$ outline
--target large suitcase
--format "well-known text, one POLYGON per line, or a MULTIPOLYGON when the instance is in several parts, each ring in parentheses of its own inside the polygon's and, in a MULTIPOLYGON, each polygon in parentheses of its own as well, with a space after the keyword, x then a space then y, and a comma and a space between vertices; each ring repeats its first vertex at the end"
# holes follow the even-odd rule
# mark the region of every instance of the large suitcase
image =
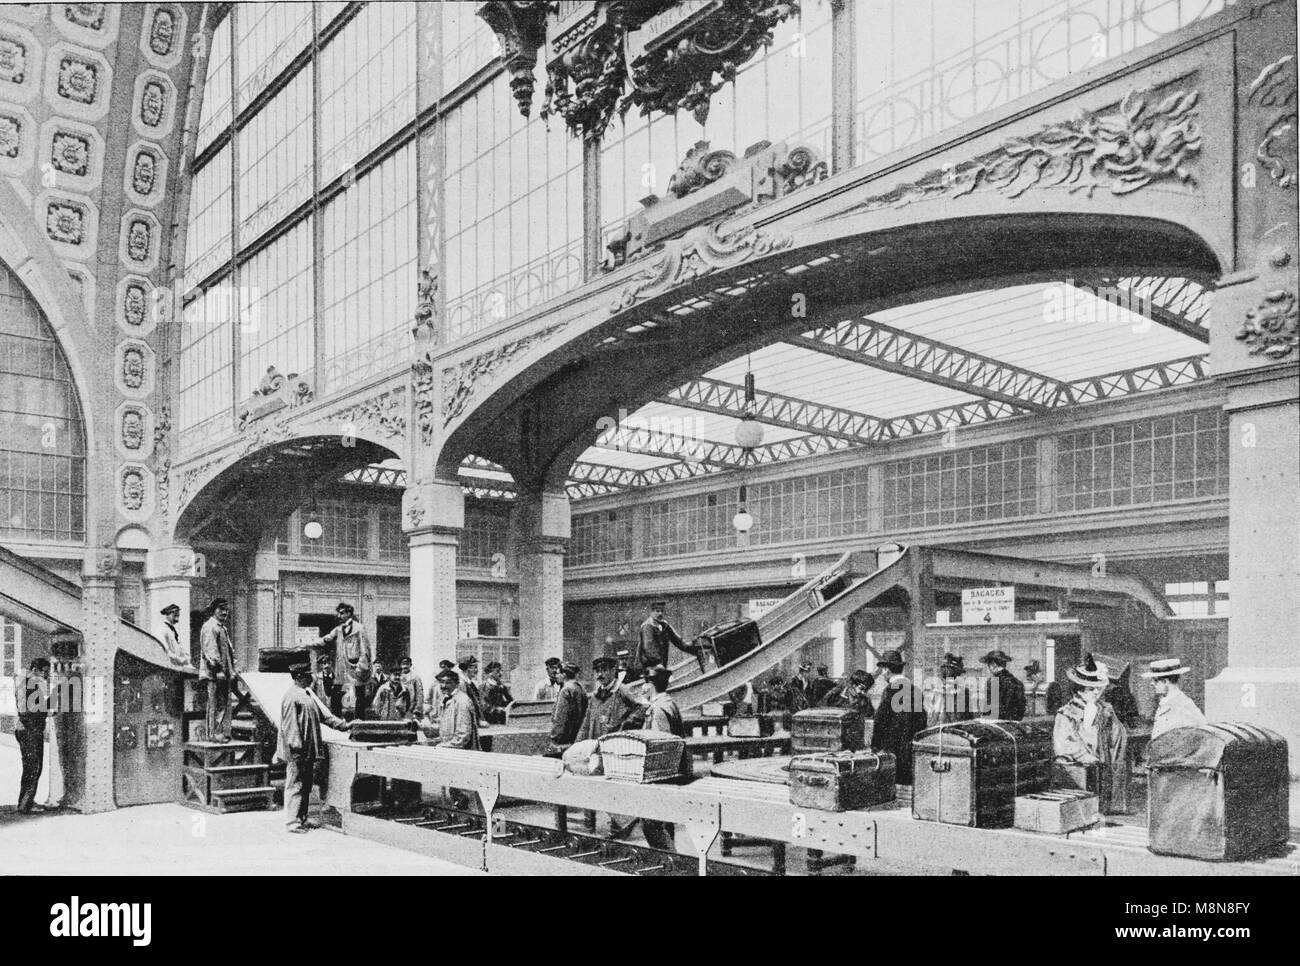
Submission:
POLYGON ((830 811, 845 811, 865 808, 893 800, 895 796, 895 760, 893 754, 868 751, 848 751, 842 752, 797 756, 792 759, 789 768, 790 803, 795 806, 830 811))
POLYGON ((740 618, 715 625, 701 632, 697 641, 704 651, 700 656, 702 670, 706 672, 716 667, 723 667, 760 646, 761 638, 758 626, 755 621, 747 618, 740 618))
POLYGON ((1051 773, 1052 732, 1049 726, 1023 722, 979 719, 938 725, 918 733, 913 742, 913 815, 916 819, 985 828, 1004 828, 1013 825, 1016 797, 1046 790, 1051 773))
POLYGON ((1214 860, 1241 860, 1280 850, 1286 847, 1289 823, 1289 777, 1287 741, 1273 731, 1242 723, 1219 723, 1173 729, 1151 741, 1148 752, 1149 849, 1154 853, 1214 860))
POLYGON ((843 571, 836 570, 820 577, 807 591, 807 601, 811 610, 820 609, 824 604, 837 597, 849 588, 851 580, 848 574, 843 571))
POLYGON ((862 717, 854 710, 842 708, 812 708, 793 714, 791 728, 792 750, 795 754, 859 750, 864 747, 864 733, 862 717))

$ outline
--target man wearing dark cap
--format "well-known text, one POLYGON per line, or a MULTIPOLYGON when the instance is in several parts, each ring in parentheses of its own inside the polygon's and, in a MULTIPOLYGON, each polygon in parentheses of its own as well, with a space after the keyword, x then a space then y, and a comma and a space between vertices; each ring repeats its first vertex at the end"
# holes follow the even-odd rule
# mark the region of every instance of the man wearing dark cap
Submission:
MULTIPOLYGON (((1068 701, 1070 696, 1062 685, 1060 681, 1052 681, 1048 683, 1045 695, 1045 709, 1047 714, 1053 715, 1068 701)), ((1039 660, 1033 659, 1024 669, 1029 688, 1036 691, 1040 685, 1040 678, 1044 676, 1044 671, 1039 660)))
POLYGON ((636 668, 646 668, 658 665, 669 666, 669 645, 674 645, 683 651, 698 656, 702 650, 698 645, 685 643, 664 617, 666 603, 662 600, 653 602, 650 606, 650 615, 640 626, 634 664, 636 668))
POLYGON ((607 733, 639 727, 644 720, 646 708, 628 690, 617 683, 617 663, 613 658, 601 656, 592 661, 598 688, 590 696, 583 721, 575 740, 580 741, 599 738, 607 733))
POLYGON ((436 742, 440 747, 475 750, 479 748, 477 711, 470 697, 462 687, 462 680, 455 670, 443 670, 435 677, 441 694, 437 705, 439 712, 439 735, 436 742))
POLYGON ((479 664, 477 656, 473 654, 462 656, 458 661, 456 667, 459 678, 459 686, 470 699, 474 709, 477 721, 486 722, 481 694, 475 679, 478 672, 479 664))
POLYGON ((563 683, 556 698, 551 720, 549 756, 558 756, 575 741, 586 715, 588 703, 587 693, 578 680, 579 668, 575 662, 564 662, 559 668, 563 683))
POLYGON ((490 724, 504 724, 506 720, 506 709, 514 700, 509 687, 502 682, 502 664, 495 660, 488 663, 484 670, 485 678, 481 695, 484 719, 490 724))
POLYGON ((805 710, 813 706, 813 697, 811 673, 812 665, 810 661, 803 661, 799 666, 797 674, 792 678, 787 687, 789 710, 795 712, 805 710))
POLYGON ((199 679, 207 682, 207 729, 209 741, 224 743, 230 741, 230 682, 236 670, 233 648, 226 625, 228 606, 225 598, 215 598, 209 608, 209 616, 202 626, 200 633, 200 658, 199 679))
POLYGON ((896 784, 911 785, 913 780, 912 759, 912 742, 916 734, 926 728, 926 715, 921 696, 903 674, 904 662, 898 650, 888 650, 882 653, 877 663, 877 673, 885 678, 886 683, 875 713, 872 735, 872 750, 886 751, 896 755, 896 784))
POLYGON ((184 653, 177 628, 177 624, 180 613, 180 606, 174 603, 170 603, 161 609, 162 622, 159 628, 159 635, 170 660, 178 666, 184 667, 190 665, 190 658, 188 654, 184 653))
POLYGON ((1000 650, 990 650, 981 660, 988 669, 988 678, 985 684, 983 706, 986 716, 999 720, 1022 720, 1026 713, 1027 705, 1025 687, 1008 669, 1010 657, 1000 650))
POLYGON ((826 707, 841 707, 855 711, 865 719, 873 718, 874 711, 869 694, 874 684, 874 677, 864 669, 857 669, 852 672, 847 681, 828 694, 825 701, 826 707))
POLYGON ((51 663, 48 658, 39 657, 32 660, 25 675, 21 677, 15 690, 15 700, 17 705, 16 738, 20 750, 21 770, 17 811, 26 814, 43 808, 35 804, 38 785, 44 766, 45 736, 50 700, 50 687, 49 682, 51 663))
POLYGON ((545 680, 539 683, 534 689, 534 700, 543 701, 556 701, 565 681, 561 671, 562 662, 559 657, 549 657, 545 662, 545 680))
POLYGON ((965 685, 965 673, 964 660, 958 655, 949 653, 944 655, 939 667, 939 687, 928 695, 929 701, 927 724, 931 726, 972 719, 976 716, 972 698, 965 685))
POLYGON ((346 733, 352 725, 330 713, 311 690, 312 676, 309 661, 302 661, 290 667, 294 683, 282 699, 281 714, 276 759, 285 763, 284 815, 287 831, 294 833, 306 832, 312 827, 307 820, 311 792, 321 762, 326 758, 320 724, 346 733))

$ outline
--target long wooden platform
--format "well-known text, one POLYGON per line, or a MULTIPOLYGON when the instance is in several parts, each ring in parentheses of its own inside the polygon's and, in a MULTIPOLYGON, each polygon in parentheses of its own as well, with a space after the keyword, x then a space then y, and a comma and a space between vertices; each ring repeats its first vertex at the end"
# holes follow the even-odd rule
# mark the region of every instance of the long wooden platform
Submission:
MULTIPOLYGON (((1293 847, 1289 855, 1250 862, 1218 863, 1153 855, 1134 831, 1106 829, 1061 836, 1015 830, 987 830, 916 821, 904 802, 862 811, 838 813, 801 809, 790 805, 787 790, 776 784, 711 777, 680 785, 633 785, 564 773, 559 760, 415 746, 377 748, 331 743, 331 778, 327 801, 344 812, 344 829, 364 835, 369 824, 351 817, 350 787, 353 776, 367 774, 414 781, 431 788, 450 787, 476 793, 489 817, 502 797, 680 823, 686 827, 699 853, 708 854, 725 833, 858 858, 859 868, 877 867, 880 871, 1020 875, 1300 875, 1300 857, 1293 847)), ((443 858, 477 866, 492 844, 490 830, 476 846, 461 838, 443 858)), ((509 855, 498 850, 496 870, 509 871, 509 855)))

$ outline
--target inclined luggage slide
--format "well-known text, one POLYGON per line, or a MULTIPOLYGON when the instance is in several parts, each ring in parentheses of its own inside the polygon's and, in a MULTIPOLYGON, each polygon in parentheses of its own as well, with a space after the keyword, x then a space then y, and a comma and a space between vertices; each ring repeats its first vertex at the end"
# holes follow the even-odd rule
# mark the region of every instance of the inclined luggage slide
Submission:
POLYGON ((754 680, 825 632, 832 622, 843 619, 896 586, 905 586, 912 566, 912 555, 905 552, 883 568, 875 569, 875 551, 851 551, 843 555, 831 568, 811 579, 757 621, 762 642, 759 647, 722 667, 698 674, 699 664, 693 657, 675 667, 683 672, 680 679, 676 672, 668 690, 683 711, 726 696, 732 690, 754 680), (693 664, 697 673, 690 673, 693 664))
MULTIPOLYGON (((757 621, 761 645, 724 666, 705 669, 693 655, 669 666, 673 673, 669 690, 683 711, 726 696, 731 690, 750 682, 824 633, 831 623, 844 618, 897 585, 905 585, 911 554, 903 552, 888 566, 875 570, 875 551, 849 551, 824 572, 814 576, 757 621), (874 571, 863 574, 868 566, 874 571)), ((546 728, 554 704, 549 701, 516 701, 507 712, 509 724, 546 728)))
MULTIPOLYGON (((45 634, 67 631, 79 632, 85 620, 80 587, 43 567, 0 546, 0 614, 45 634)), ((119 649, 148 664, 181 674, 197 673, 178 668, 172 663, 162 642, 147 631, 125 620, 120 620, 116 626, 116 644, 119 649)))

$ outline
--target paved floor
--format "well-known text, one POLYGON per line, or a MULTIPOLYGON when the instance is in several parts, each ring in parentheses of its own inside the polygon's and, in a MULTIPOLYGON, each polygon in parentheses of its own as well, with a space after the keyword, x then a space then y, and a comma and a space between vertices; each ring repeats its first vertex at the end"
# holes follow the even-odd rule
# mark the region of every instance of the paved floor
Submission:
POLYGON ((171 804, 137 806, 95 815, 61 812, 25 816, 15 813, 20 764, 17 750, 11 739, 0 742, 0 874, 146 875, 280 875, 299 874, 372 876, 376 874, 437 875, 479 874, 466 868, 399 849, 326 830, 316 830, 304 836, 285 833, 279 811, 212 815, 171 804))

